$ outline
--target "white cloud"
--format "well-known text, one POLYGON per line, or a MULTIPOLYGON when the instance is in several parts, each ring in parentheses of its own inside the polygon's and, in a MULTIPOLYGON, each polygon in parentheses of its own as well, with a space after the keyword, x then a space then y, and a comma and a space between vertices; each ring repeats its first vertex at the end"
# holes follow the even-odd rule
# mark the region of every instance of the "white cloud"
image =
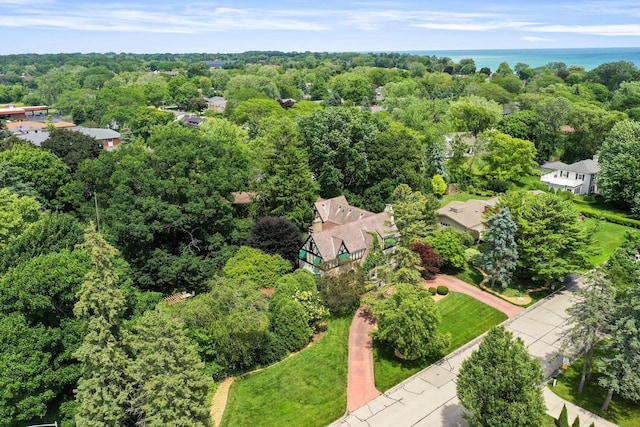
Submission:
POLYGON ((479 22, 457 23, 427 23, 415 24, 412 26, 423 28, 441 30, 464 31, 487 31, 501 29, 521 29, 536 24, 532 22, 516 21, 508 22, 510 21, 496 21, 494 22, 479 22))
POLYGON ((521 40, 529 42, 549 42, 554 41, 554 39, 548 38, 539 37, 533 36, 524 36, 520 38, 521 40))
POLYGON ((640 24, 613 24, 611 25, 557 25, 537 26, 528 28, 529 31, 548 33, 568 33, 587 34, 605 36, 640 36, 640 24))

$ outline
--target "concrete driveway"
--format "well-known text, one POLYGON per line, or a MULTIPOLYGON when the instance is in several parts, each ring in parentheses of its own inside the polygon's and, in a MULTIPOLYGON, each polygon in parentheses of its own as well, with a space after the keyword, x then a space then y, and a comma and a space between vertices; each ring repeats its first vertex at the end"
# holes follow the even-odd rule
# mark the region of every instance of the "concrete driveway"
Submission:
MULTIPOLYGON (((480 343, 482 336, 433 365, 410 378, 361 407, 333 423, 332 426, 348 427, 365 426, 369 427, 440 426, 467 426, 461 416, 463 409, 457 399, 455 382, 460 365, 480 343)), ((522 338, 531 354, 541 359, 545 372, 548 376, 558 367, 561 360, 559 353, 562 337, 567 333, 567 318, 566 310, 572 303, 572 289, 567 289, 553 295, 503 323, 507 329, 513 332, 514 336, 522 338)), ((544 394, 551 416, 557 416, 557 398, 552 403, 544 394)), ((608 427, 614 425, 599 418, 594 418, 596 426, 604 426, 608 427)))

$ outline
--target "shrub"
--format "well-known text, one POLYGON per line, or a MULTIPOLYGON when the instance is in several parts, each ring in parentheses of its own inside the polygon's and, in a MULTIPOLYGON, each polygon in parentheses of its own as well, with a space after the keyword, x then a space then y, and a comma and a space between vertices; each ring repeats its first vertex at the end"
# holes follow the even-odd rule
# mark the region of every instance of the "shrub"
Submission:
POLYGON ((507 181, 499 179, 494 179, 489 181, 488 181, 486 185, 487 189, 497 193, 502 193, 506 192, 509 188, 509 184, 507 181))
POLYGON ((429 292, 432 296, 436 294, 437 292, 435 287, 429 287, 428 290, 429 292))
POLYGON ((441 285, 437 287, 437 294, 442 295, 446 295, 450 292, 449 291, 448 287, 441 285))

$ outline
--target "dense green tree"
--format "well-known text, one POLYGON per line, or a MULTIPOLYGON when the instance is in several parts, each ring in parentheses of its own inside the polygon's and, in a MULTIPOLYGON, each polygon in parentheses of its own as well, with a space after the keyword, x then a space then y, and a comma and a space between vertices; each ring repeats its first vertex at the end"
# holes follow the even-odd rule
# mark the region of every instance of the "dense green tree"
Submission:
POLYGON ((286 219, 278 217, 264 217, 257 220, 254 225, 249 236, 248 245, 270 255, 279 255, 286 260, 288 260, 295 269, 298 258, 299 251, 303 244, 301 232, 297 225, 286 219))
POLYGON ((227 277, 239 280, 250 281, 257 287, 266 288, 274 287, 277 280, 283 275, 291 271, 291 264, 279 255, 269 255, 258 249, 242 246, 233 257, 228 260, 224 266, 223 271, 227 277))
POLYGON ((58 339, 57 335, 41 325, 28 325, 23 314, 17 312, 8 315, 0 314, 0 344, 3 350, 0 354, 0 381, 3 385, 0 389, 0 425, 5 426, 25 425, 28 420, 41 419, 47 414, 47 405, 56 395, 53 380, 54 376, 52 359, 50 349, 58 339))
POLYGON ((484 131, 495 126, 499 121, 502 116, 502 107, 494 101, 490 101, 476 96, 468 96, 455 101, 451 104, 450 113, 456 128, 461 131, 469 131, 475 136, 484 131))
POLYGON ((393 197, 393 210, 394 222, 402 237, 402 241, 407 245, 415 241, 422 241, 436 228, 437 222, 437 217, 435 212, 439 207, 439 202, 433 195, 425 195, 418 191, 413 191, 407 184, 401 184, 394 190, 393 197))
POLYGON ((335 76, 330 79, 327 84, 328 87, 332 92, 337 93, 346 101, 350 101, 358 106, 363 98, 371 99, 375 99, 375 95, 373 85, 366 76, 354 73, 344 73, 335 76))
POLYGON ((207 370, 217 381, 230 374, 244 372, 259 364, 271 363, 283 357, 286 352, 277 343, 271 329, 268 298, 255 288, 254 284, 240 280, 218 279, 210 284, 211 290, 172 307, 178 316, 184 319, 188 334, 197 344, 200 355, 207 365, 207 370))
POLYGON ((572 106, 567 118, 567 123, 573 130, 566 135, 566 139, 564 151, 562 157, 564 160, 571 163, 590 158, 599 152, 602 144, 608 135, 613 126, 624 117, 625 114, 607 111, 603 108, 592 105, 574 103, 572 106))
POLYGON ((580 383, 578 387, 578 393, 582 393, 586 380, 591 378, 592 373, 595 347, 607 334, 614 319, 615 304, 615 290, 606 275, 604 270, 599 268, 591 271, 584 276, 581 288, 575 292, 576 300, 566 312, 571 315, 569 322, 573 325, 567 337, 568 345, 577 352, 583 354, 583 366, 580 383))
POLYGON ((282 118, 286 115, 286 111, 282 108, 278 102, 272 99, 251 99, 241 102, 234 108, 231 114, 232 119, 236 124, 245 126, 248 130, 250 138, 254 138, 259 134, 260 128, 260 122, 264 119, 268 117, 282 118))
POLYGON ((440 314, 429 293, 424 288, 401 284, 395 288, 391 295, 379 298, 374 297, 367 299, 367 307, 375 319, 378 327, 373 336, 374 340, 379 341, 397 351, 404 357, 412 359, 422 359, 427 357, 440 355, 447 348, 449 337, 442 334, 438 331, 438 326, 441 320, 440 314))
POLYGON ((619 295, 629 288, 640 286, 640 266, 637 260, 638 249, 640 246, 640 234, 629 231, 625 234, 625 239, 621 246, 612 254, 605 264, 607 277, 612 283, 619 295))
POLYGON ((614 393, 626 399, 640 402, 640 381, 636 373, 640 370, 640 331, 640 316, 638 312, 638 305, 640 301, 637 295, 626 304, 630 309, 621 311, 619 318, 611 325, 610 338, 605 344, 604 351, 606 355, 599 360, 598 367, 601 375, 598 381, 601 386, 608 390, 607 395, 602 407, 603 412, 607 410, 614 393))
POLYGON ((503 287, 508 287, 511 282, 512 275, 517 266, 518 254, 517 246, 515 240, 517 226, 512 218, 508 207, 505 207, 501 212, 491 215, 487 221, 487 229, 483 237, 487 247, 482 256, 482 260, 480 266, 489 276, 491 283, 491 287, 495 287, 496 281, 503 287))
POLYGON ((129 368, 129 375, 135 385, 132 391, 129 411, 140 425, 153 426, 210 426, 208 394, 213 384, 211 380, 204 372, 204 366, 199 357, 195 345, 191 342, 186 334, 182 320, 162 311, 149 311, 135 323, 131 344, 134 360, 129 368))
POLYGON ((318 287, 321 299, 324 305, 333 313, 342 314, 351 312, 357 308, 360 302, 360 298, 365 292, 365 282, 366 276, 363 270, 359 268, 354 268, 336 275, 327 275, 323 276, 318 279, 318 287))
POLYGON ((512 137, 508 135, 495 131, 487 132, 481 137, 488 139, 487 149, 487 153, 483 158, 485 165, 484 172, 487 177, 494 179, 510 181, 514 182, 526 176, 531 175, 537 172, 536 151, 534 144, 532 142, 512 137))
POLYGON ((473 242, 471 235, 466 232, 451 227, 447 227, 434 232, 424 240, 431 245, 437 254, 441 256, 443 268, 450 270, 456 270, 463 269, 466 265, 466 260, 465 251, 473 242))
POLYGON ((255 190, 255 196, 251 209, 254 217, 267 216, 280 216, 293 222, 300 228, 308 226, 313 218, 312 204, 318 199, 319 188, 309 169, 309 161, 306 152, 300 143, 298 133, 292 122, 287 120, 274 123, 267 131, 262 139, 263 151, 263 158, 260 173, 253 186, 255 190))
POLYGON ((34 223, 40 218, 41 212, 40 204, 34 198, 26 196, 21 197, 3 187, 0 191, 0 251, 29 228, 34 223))
POLYGON ((529 355, 521 338, 513 339, 513 334, 500 326, 491 329, 477 348, 461 365, 457 380, 457 393, 461 403, 470 414, 464 416, 472 426, 525 426, 536 427, 542 425, 546 410, 542 390, 544 375, 539 361, 529 355))
POLYGON ((543 281, 562 280, 565 275, 588 266, 586 249, 589 236, 585 227, 571 201, 565 200, 558 196, 550 193, 536 194, 517 192, 504 194, 499 203, 498 208, 508 207, 514 221, 518 227, 516 234, 516 242, 518 246, 518 274, 525 274, 535 281, 543 281))
POLYGON ((280 301, 276 304, 272 304, 272 319, 273 331, 284 348, 288 351, 294 351, 298 350, 308 343, 314 330, 308 324, 305 310, 301 303, 292 299, 285 299, 280 301))
POLYGON ((96 158, 102 152, 103 148, 102 144, 90 136, 77 132, 64 129, 55 129, 50 134, 49 138, 42 143, 42 147, 56 155, 69 167, 72 172, 76 170, 78 165, 84 160, 96 158))
POLYGON ((622 82, 627 81, 636 80, 638 77, 638 70, 634 63, 623 61, 616 61, 618 62, 603 63, 587 73, 587 81, 604 84, 610 91, 616 91, 622 82))
POLYGON ((437 174, 432 177, 431 181, 431 185, 433 193, 434 194, 439 197, 440 197, 446 193, 447 189, 447 185, 444 179, 441 174, 437 174))
POLYGON ((126 306, 124 297, 117 287, 118 277, 111 260, 118 253, 91 225, 86 231, 83 247, 89 254, 93 268, 87 275, 78 292, 74 312, 76 316, 88 322, 87 334, 75 354, 81 364, 81 373, 76 392, 78 407, 75 423, 79 426, 103 426, 120 425, 125 422, 127 401, 130 390, 130 382, 126 371, 131 361, 124 348, 123 317, 126 306))
POLYGON ((377 136, 378 130, 372 122, 370 115, 358 110, 341 107, 315 111, 307 116, 299 117, 299 127, 303 142, 309 154, 309 165, 320 187, 321 197, 335 197, 346 191, 352 194, 359 194, 365 185, 370 172, 370 166, 366 148, 377 136))
POLYGON ((600 171, 598 175, 598 184, 599 190, 606 200, 622 204, 626 206, 635 206, 635 198, 640 192, 640 183, 637 179, 636 173, 640 168, 640 123, 634 121, 626 120, 616 123, 613 127, 608 137, 603 143, 599 159, 600 171))
POLYGON ((369 171, 362 195, 361 207, 376 212, 382 211, 387 203, 391 200, 394 189, 401 184, 406 184, 418 190, 425 187, 422 143, 421 138, 413 131, 397 123, 392 122, 383 129, 366 145, 366 154, 369 166, 369 171))
POLYGON ((0 162, 6 162, 18 172, 23 181, 30 182, 38 194, 38 199, 43 205, 53 207, 57 206, 56 199, 57 190, 70 180, 69 168, 56 155, 28 144, 16 144, 6 151, 0 152, 0 162))

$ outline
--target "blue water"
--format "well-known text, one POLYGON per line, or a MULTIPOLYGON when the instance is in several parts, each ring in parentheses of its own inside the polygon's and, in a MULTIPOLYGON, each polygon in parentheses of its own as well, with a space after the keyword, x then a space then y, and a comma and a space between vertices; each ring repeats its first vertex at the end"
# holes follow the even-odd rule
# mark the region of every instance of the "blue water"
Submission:
POLYGON ((586 70, 592 69, 603 63, 621 61, 633 62, 636 66, 640 66, 640 47, 632 48, 569 48, 547 49, 519 49, 497 50, 458 50, 436 51, 411 51, 401 52, 419 55, 434 55, 438 57, 448 57, 456 62, 465 58, 473 58, 478 70, 483 67, 489 67, 492 71, 496 70, 501 62, 507 62, 512 68, 518 63, 526 63, 532 68, 545 65, 551 62, 564 62, 567 66, 574 65, 584 66, 586 70))

